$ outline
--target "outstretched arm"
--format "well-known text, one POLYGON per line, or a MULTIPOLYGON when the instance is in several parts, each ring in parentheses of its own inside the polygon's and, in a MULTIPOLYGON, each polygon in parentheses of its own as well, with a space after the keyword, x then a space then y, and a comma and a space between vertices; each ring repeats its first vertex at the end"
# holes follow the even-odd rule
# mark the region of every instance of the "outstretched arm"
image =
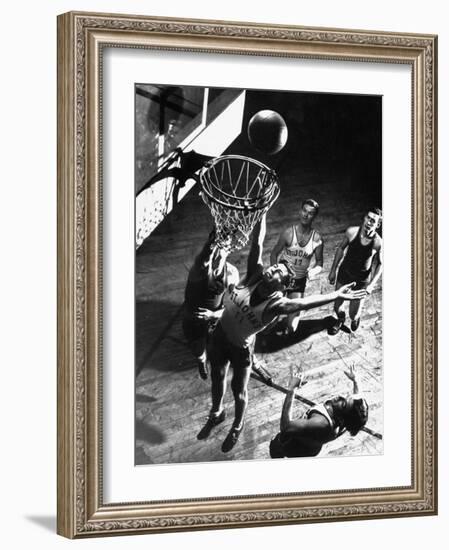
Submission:
POLYGON ((292 367, 290 367, 290 377, 289 388, 287 394, 285 398, 281 415, 280 426, 281 433, 282 432, 288 429, 292 420, 292 411, 295 394, 297 389, 301 387, 304 379, 302 371, 299 368, 295 373, 292 367))
POLYGON ((266 233, 266 214, 264 214, 261 219, 256 225, 253 231, 250 251, 248 256, 246 280, 248 280, 255 275, 263 270, 263 263, 262 259, 264 238, 266 233))
POLYGON ((382 257, 382 241, 377 249, 376 260, 377 260, 375 269, 371 280, 369 284, 366 289, 368 294, 371 294, 375 287, 382 273, 383 268, 382 257))
POLYGON ((351 291, 351 289, 355 283, 350 283, 343 286, 339 289, 333 292, 326 294, 313 295, 305 298, 296 298, 292 299, 286 298, 281 299, 273 304, 272 306, 268 306, 269 310, 266 312, 274 316, 278 315, 295 313, 299 311, 312 309, 332 302, 338 298, 348 300, 363 299, 366 295, 366 290, 351 291))

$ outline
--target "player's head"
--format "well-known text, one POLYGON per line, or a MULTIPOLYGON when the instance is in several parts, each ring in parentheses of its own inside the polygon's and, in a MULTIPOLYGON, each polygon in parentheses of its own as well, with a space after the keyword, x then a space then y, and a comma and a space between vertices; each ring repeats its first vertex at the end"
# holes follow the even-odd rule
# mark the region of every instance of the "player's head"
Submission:
POLYGON ((367 423, 369 411, 367 400, 360 395, 353 395, 347 399, 347 404, 345 418, 345 426, 352 436, 356 435, 367 423))
POLYGON ((378 230, 382 223, 382 210, 376 207, 373 207, 366 211, 364 215, 362 225, 363 223, 363 228, 367 233, 371 233, 378 230))
POLYGON ((300 222, 304 225, 310 225, 319 212, 319 204, 313 199, 310 198, 303 201, 300 208, 299 215, 300 222))
POLYGON ((278 263, 270 266, 264 271, 262 276, 265 284, 269 285, 272 291, 279 291, 283 292, 290 286, 294 276, 294 272, 290 266, 285 262, 281 261, 278 263))
POLYGON ((365 399, 360 394, 355 394, 347 398, 340 396, 335 397, 327 401, 326 403, 331 405, 332 407, 334 419, 345 427, 352 436, 354 436, 365 426, 368 419, 369 406, 365 399))

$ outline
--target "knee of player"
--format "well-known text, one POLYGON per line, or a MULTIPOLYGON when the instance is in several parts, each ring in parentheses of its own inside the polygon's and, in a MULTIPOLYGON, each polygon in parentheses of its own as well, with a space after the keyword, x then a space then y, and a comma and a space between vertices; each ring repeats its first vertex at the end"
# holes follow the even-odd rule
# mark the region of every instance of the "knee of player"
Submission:
POLYGON ((235 400, 243 402, 246 402, 248 399, 248 393, 247 389, 243 389, 239 388, 240 389, 233 388, 233 392, 235 400))

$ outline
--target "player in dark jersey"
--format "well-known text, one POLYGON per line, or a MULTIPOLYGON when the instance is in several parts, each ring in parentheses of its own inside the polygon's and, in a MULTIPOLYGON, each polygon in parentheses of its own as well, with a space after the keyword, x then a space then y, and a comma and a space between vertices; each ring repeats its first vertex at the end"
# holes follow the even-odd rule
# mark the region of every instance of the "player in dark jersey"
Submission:
POLYGON ((306 411, 302 418, 293 420, 292 415, 293 404, 296 392, 304 383, 304 378, 302 372, 296 373, 292 372, 288 392, 284 401, 280 424, 280 432, 271 440, 269 448, 271 458, 298 457, 317 456, 325 444, 341 436, 346 431, 354 437, 367 422, 369 408, 367 402, 359 392, 358 382, 353 364, 348 371, 344 371, 346 375, 353 383, 353 394, 347 397, 337 396, 327 400, 322 404, 313 406, 306 411))
POLYGON ((193 354, 197 358, 200 377, 206 380, 208 372, 206 347, 209 333, 216 323, 221 313, 224 290, 228 284, 238 282, 239 276, 237 268, 226 261, 227 253, 215 244, 215 232, 212 231, 202 250, 195 259, 189 272, 185 290, 182 326, 184 335, 193 354))
MULTIPOLYGON (((382 220, 382 211, 377 208, 372 208, 365 213, 361 226, 348 227, 343 238, 336 251, 332 267, 329 274, 329 282, 333 285, 336 281, 336 289, 352 281, 356 282, 355 289, 366 289, 367 295, 371 294, 382 273, 382 239, 377 232, 382 220)), ((351 328, 353 332, 358 329, 364 300, 353 300, 349 306, 349 315, 351 322, 351 328)), ((339 332, 345 321, 345 313, 343 309, 343 301, 339 299, 334 302, 334 308, 337 318, 335 323, 329 330, 329 334, 334 335, 339 332)))
POLYGON ((228 285, 224 297, 224 310, 210 341, 209 357, 211 366, 211 379, 212 407, 207 422, 197 436, 199 440, 208 437, 213 427, 224 421, 225 417, 224 400, 229 363, 233 368, 233 375, 231 385, 235 403, 235 416, 231 429, 222 446, 222 452, 228 452, 234 447, 243 429, 246 410, 248 403, 248 383, 253 362, 253 350, 256 334, 264 329, 271 323, 275 323, 279 315, 285 315, 327 304, 338 298, 347 299, 361 299, 365 294, 365 290, 352 291, 352 283, 343 286, 330 294, 291 299, 284 296, 294 274, 286 264, 280 263, 264 269, 262 260, 263 244, 266 228, 265 214, 253 231, 252 241, 247 264, 247 274, 238 285, 228 285))

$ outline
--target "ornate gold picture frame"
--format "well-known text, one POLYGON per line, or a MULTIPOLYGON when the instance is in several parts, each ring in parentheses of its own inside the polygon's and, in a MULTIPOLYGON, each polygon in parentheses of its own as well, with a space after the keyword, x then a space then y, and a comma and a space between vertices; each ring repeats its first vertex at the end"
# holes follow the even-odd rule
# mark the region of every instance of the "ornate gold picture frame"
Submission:
MULTIPOLYGON (((437 36, 428 35, 281 26, 246 23, 71 12, 58 17, 58 534, 72 538, 111 535, 275 525, 294 523, 427 515, 437 514, 437 213, 437 36), (411 483, 406 485, 273 493, 262 488, 260 494, 223 495, 189 498, 154 498, 150 483, 146 499, 113 502, 105 501, 103 427, 106 413, 103 407, 105 362, 103 353, 104 271, 103 258, 104 218, 103 95, 103 55, 107 48, 162 52, 195 52, 205 56, 237 54, 243 59, 267 58, 322 60, 332 63, 375 63, 410 67, 411 107, 411 204, 403 204, 411 220, 411 265, 405 270, 411 279, 411 311, 405 312, 411 327, 411 414, 408 428, 411 432, 410 461, 411 483)), ((126 365, 131 374, 134 365, 126 365)))

